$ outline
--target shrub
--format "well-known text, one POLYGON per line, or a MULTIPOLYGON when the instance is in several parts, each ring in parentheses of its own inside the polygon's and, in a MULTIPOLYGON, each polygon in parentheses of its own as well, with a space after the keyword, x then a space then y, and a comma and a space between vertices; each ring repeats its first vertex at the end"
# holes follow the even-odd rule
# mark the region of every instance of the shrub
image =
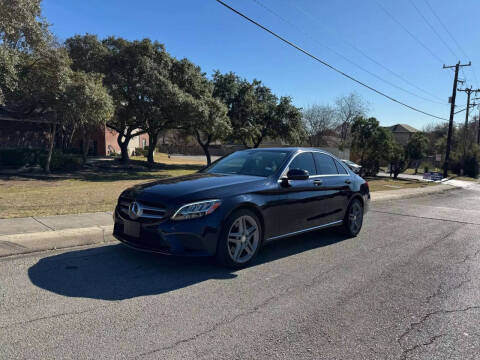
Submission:
MULTIPOLYGON (((65 154, 60 151, 55 150, 52 154, 50 165, 50 169, 53 171, 74 171, 79 169, 83 167, 83 162, 82 157, 74 154, 65 154)), ((45 168, 47 157, 47 153, 42 153, 39 159, 39 162, 42 167, 45 168)))
POLYGON ((26 148, 19 149, 6 149, 0 150, 0 166, 4 166, 19 167, 29 165, 35 165, 38 161, 38 157, 41 151, 41 150, 30 149, 26 148))
POLYGON ((147 156, 148 154, 148 148, 144 148, 139 147, 135 148, 135 155, 138 156, 147 156))

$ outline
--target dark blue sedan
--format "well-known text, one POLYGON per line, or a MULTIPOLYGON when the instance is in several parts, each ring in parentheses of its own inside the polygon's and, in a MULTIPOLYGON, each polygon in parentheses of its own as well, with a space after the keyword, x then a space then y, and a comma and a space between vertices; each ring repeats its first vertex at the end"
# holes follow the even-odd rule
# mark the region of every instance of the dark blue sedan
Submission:
POLYGON ((350 236, 356 236, 361 230, 364 215, 368 209, 370 197, 368 183, 352 171, 341 161, 332 155, 320 150, 308 148, 262 148, 238 151, 216 161, 211 166, 191 175, 165 179, 133 187, 121 193, 115 212, 114 236, 122 242, 137 249, 167 254, 215 256, 221 264, 236 268, 245 266, 254 259, 262 244, 268 241, 329 227, 340 226, 350 236))

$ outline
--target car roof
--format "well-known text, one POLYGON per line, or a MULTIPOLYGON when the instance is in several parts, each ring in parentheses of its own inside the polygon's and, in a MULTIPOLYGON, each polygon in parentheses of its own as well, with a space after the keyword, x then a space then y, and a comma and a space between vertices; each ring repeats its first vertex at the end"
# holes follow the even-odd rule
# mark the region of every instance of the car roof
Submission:
POLYGON ((301 151, 317 151, 325 153, 329 155, 333 156, 332 154, 327 151, 324 150, 319 148, 309 147, 263 147, 261 148, 253 148, 242 150, 243 151, 271 151, 286 152, 293 153, 301 151))

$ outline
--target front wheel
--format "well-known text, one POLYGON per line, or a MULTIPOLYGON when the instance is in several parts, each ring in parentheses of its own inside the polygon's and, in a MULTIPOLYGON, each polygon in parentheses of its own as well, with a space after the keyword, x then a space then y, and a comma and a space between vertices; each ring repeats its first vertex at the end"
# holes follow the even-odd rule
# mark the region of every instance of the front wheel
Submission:
POLYGON ((225 266, 233 268, 239 268, 247 266, 254 258, 257 254, 260 248, 262 232, 261 224, 258 218, 253 212, 246 209, 242 209, 231 214, 226 222, 217 246, 216 258, 218 262, 225 266))
POLYGON ((361 229, 363 224, 363 216, 364 212, 362 202, 358 199, 354 199, 350 204, 345 215, 343 223, 343 229, 346 234, 353 237, 357 236, 361 229))

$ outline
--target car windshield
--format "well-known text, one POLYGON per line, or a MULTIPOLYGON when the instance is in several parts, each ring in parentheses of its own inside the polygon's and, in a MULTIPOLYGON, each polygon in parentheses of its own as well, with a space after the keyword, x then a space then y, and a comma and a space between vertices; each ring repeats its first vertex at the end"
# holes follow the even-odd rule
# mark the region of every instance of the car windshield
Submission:
POLYGON ((282 151, 257 150, 255 151, 242 151, 236 152, 218 161, 204 171, 210 173, 235 174, 267 177, 275 173, 282 165, 287 157, 288 152, 282 151))

